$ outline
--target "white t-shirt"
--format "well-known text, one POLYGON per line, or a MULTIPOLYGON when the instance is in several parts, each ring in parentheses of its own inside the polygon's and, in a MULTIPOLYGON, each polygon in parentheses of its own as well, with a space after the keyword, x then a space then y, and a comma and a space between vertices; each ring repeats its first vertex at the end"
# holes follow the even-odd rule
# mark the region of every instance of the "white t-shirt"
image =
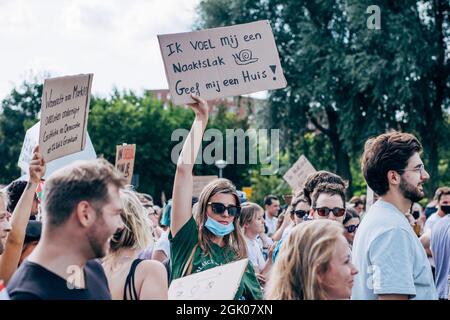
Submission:
POLYGON ((170 257, 170 242, 168 238, 169 231, 165 231, 167 232, 163 232, 160 237, 156 243, 154 247, 154 252, 160 250, 164 252, 167 257, 170 257))
POLYGON ((260 272, 264 269, 266 262, 263 257, 262 248, 259 241, 258 242, 257 238, 254 239, 250 239, 245 236, 244 237, 247 245, 248 257, 256 271, 259 273, 260 272))
POLYGON ((268 214, 266 212, 265 224, 267 228, 267 234, 270 238, 276 230, 278 219, 279 218, 275 217, 270 218, 268 214))
POLYGON ((285 229, 282 234, 281 240, 282 239, 283 239, 288 236, 291 231, 295 225, 294 223, 290 223, 285 229))
POLYGON ((359 272, 355 277, 352 293, 352 299, 359 300, 375 300, 379 294, 391 294, 408 295, 411 299, 426 300, 437 300, 437 294, 430 266, 425 250, 413 230, 406 217, 393 205, 380 199, 372 206, 360 224, 353 243, 352 261, 359 272))
POLYGON ((426 230, 431 230, 434 224, 441 219, 443 218, 436 212, 437 213, 434 213, 426 220, 424 228, 424 232, 428 231, 426 230))

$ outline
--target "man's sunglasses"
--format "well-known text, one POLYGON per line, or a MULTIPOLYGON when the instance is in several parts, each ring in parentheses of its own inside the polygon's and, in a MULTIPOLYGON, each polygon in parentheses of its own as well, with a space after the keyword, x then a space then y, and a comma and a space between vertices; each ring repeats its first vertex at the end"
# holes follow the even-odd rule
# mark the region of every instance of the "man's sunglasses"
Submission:
POLYGON ((345 209, 336 207, 332 209, 327 207, 323 207, 321 208, 317 208, 313 209, 318 213, 319 216, 324 217, 328 217, 330 212, 332 212, 335 217, 342 217, 345 213, 345 209))
POLYGON ((304 210, 295 210, 294 213, 298 218, 303 218, 308 212, 304 210))
POLYGON ((356 231, 358 229, 359 225, 360 224, 356 225, 344 226, 344 227, 347 231, 348 233, 352 233, 356 231))
POLYGON ((215 202, 208 202, 208 205, 211 205, 212 211, 216 214, 223 215, 226 209, 230 216, 236 217, 237 216, 240 214, 241 207, 233 205, 231 205, 227 207, 224 204, 215 202))

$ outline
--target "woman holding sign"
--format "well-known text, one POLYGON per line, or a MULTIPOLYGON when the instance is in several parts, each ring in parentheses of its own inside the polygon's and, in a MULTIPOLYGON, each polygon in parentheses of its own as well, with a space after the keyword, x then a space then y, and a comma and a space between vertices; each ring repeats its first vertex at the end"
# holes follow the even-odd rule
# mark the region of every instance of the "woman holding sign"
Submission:
MULTIPOLYGON (((210 183, 205 187, 200 195, 194 218, 192 214, 193 168, 197 154, 201 145, 203 134, 208 121, 208 105, 204 100, 194 95, 190 95, 196 102, 189 105, 195 113, 195 118, 178 160, 173 190, 172 209, 172 217, 170 230, 172 279, 178 278, 242 259, 247 257, 246 244, 238 224, 238 217, 240 213, 240 201, 234 185, 228 179, 219 179, 210 183)), ((235 299, 262 299, 262 292, 253 268, 249 262, 235 295, 235 299)))

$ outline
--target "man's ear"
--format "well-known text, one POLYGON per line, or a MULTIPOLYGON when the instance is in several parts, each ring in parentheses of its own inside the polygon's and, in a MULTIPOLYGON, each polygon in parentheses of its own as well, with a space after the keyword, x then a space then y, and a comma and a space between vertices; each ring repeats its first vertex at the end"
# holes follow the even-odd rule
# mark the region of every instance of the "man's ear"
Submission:
POLYGON ((389 184, 396 185, 400 184, 400 176, 398 172, 393 170, 389 170, 387 173, 387 177, 388 181, 389 184))
POLYGON ((93 224, 96 215, 95 211, 92 207, 88 201, 81 201, 76 205, 75 210, 75 214, 79 223, 84 227, 88 227, 93 224))

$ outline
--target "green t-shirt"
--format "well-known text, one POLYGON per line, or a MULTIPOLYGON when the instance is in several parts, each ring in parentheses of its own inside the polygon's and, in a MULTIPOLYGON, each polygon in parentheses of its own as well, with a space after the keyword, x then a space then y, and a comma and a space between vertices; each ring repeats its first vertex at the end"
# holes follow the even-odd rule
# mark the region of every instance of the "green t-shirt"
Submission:
MULTIPOLYGON (((172 279, 180 278, 186 263, 190 256, 194 247, 198 242, 198 227, 193 217, 191 217, 173 238, 170 232, 169 237, 171 245, 171 265, 172 279)), ((196 273, 218 266, 235 261, 236 254, 230 250, 227 250, 211 242, 211 255, 205 255, 202 249, 198 246, 195 251, 193 259, 192 273, 196 273)), ((262 299, 262 293, 260 285, 257 279, 251 263, 249 263, 243 276, 241 282, 234 299, 237 300, 243 299, 248 300, 258 300, 262 299)))

